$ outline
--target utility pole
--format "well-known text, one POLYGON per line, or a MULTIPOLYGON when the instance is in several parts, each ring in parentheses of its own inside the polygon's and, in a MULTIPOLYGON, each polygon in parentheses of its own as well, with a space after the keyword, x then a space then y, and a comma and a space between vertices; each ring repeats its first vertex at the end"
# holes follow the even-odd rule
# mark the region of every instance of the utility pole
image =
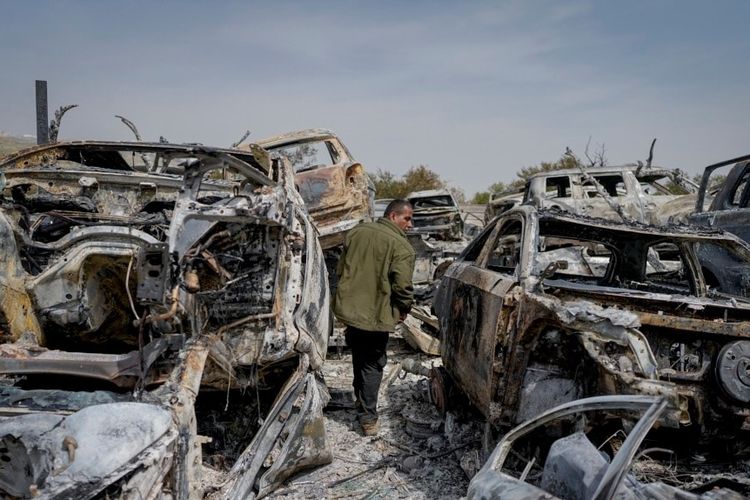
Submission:
POLYGON ((36 112, 37 134, 37 145, 46 144, 49 142, 49 128, 48 111, 47 88, 47 80, 36 80, 36 112))

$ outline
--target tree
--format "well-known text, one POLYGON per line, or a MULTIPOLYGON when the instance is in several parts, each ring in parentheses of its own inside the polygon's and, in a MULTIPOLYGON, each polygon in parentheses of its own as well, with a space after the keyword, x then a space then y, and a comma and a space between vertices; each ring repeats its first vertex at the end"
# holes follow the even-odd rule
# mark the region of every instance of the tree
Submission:
POLYGON ((410 191, 420 191, 425 190, 440 189, 445 187, 445 183, 441 180, 439 175, 424 165, 415 166, 410 168, 403 177, 403 181, 410 191))
POLYGON ((471 204, 475 204, 482 205, 489 203, 490 194, 492 194, 488 191, 481 191, 483 192, 478 192, 474 194, 470 201, 471 204))
MULTIPOLYGON (((380 199, 385 198, 404 198, 411 192, 417 191, 446 188, 446 184, 437 173, 433 171, 426 165, 421 165, 410 168, 399 180, 391 171, 378 169, 376 173, 370 175, 375 187, 376 197, 380 199)), ((459 189, 454 195, 458 194, 461 199, 463 199, 463 192, 459 189)))
POLYGON ((406 194, 407 189, 402 180, 396 178, 394 174, 389 171, 378 169, 376 173, 370 175, 375 187, 376 198, 403 198, 406 194))

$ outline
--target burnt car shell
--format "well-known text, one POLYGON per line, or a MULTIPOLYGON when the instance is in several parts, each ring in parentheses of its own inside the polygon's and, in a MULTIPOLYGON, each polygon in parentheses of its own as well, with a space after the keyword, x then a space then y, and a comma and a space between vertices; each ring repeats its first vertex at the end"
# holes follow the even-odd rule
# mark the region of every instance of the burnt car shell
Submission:
POLYGON ((619 207, 625 217, 635 221, 652 224, 665 224, 671 220, 682 222, 691 211, 696 199, 697 186, 678 169, 672 170, 653 166, 624 165, 587 168, 584 173, 581 169, 568 169, 544 172, 531 176, 525 186, 523 203, 531 204, 540 209, 554 208, 575 214, 617 220, 622 220, 613 206, 619 207), (679 189, 683 194, 673 194, 673 189, 679 189), (586 173, 594 180, 588 179, 586 173))
POLYGON ((410 232, 448 240, 460 240, 463 236, 463 222, 458 204, 452 195, 448 190, 438 189, 410 193, 407 198, 413 207, 413 227, 410 232))
POLYGON ((737 489, 726 488, 726 479, 715 481, 709 476, 704 476, 704 485, 700 485, 695 492, 685 491, 658 480, 640 481, 631 473, 631 467, 641 456, 642 444, 666 407, 666 400, 651 396, 600 396, 570 402, 551 409, 525 422, 504 435, 484 465, 471 481, 467 494, 467 499, 534 498, 598 499, 615 498, 687 499, 691 500, 720 498, 733 500, 744 497, 738 492, 746 493, 747 485, 740 482, 731 485, 737 489), (591 436, 596 429, 589 426, 556 439, 548 448, 534 440, 535 454, 532 460, 523 460, 524 453, 515 450, 515 446, 547 427, 558 426, 564 420, 586 421, 592 414, 606 411, 642 414, 609 461, 600 449, 612 438, 591 436), (515 461, 519 469, 508 463, 515 461), (534 474, 528 474, 535 467, 534 474))
POLYGON ((520 204, 523 200, 523 191, 516 190, 499 193, 491 193, 484 214, 484 218, 483 220, 485 224, 492 220, 495 217, 511 209, 520 204))
POLYGON ((324 360, 330 328, 327 281, 322 251, 293 181, 292 168, 281 159, 271 160, 260 147, 247 152, 190 145, 82 141, 38 147, 1 160, 4 181, 0 228, 6 264, 0 273, 3 296, 0 324, 3 342, 0 346, 0 437, 11 458, 0 472, 0 487, 9 496, 57 498, 203 496, 201 457, 206 434, 235 450, 216 495, 232 498, 266 494, 292 473, 331 460, 321 419, 327 393, 317 373, 324 360), (235 434, 220 422, 227 417, 252 413, 258 423, 235 434), (256 393, 258 407, 245 407, 243 393, 256 393))
POLYGON ((320 234, 320 242, 324 250, 342 244, 347 231, 361 222, 371 220, 373 216, 374 186, 361 163, 355 160, 345 145, 333 132, 323 129, 308 129, 263 139, 255 143, 274 154, 281 155, 290 161, 295 172, 295 183, 320 234))
POLYGON ((740 368, 750 361, 750 304, 747 299, 750 248, 731 234, 681 227, 659 228, 536 210, 522 205, 497 218, 468 247, 444 274, 433 305, 440 320, 443 363, 449 374, 478 409, 495 425, 516 424, 558 403, 581 397, 608 394, 653 394, 665 396, 670 403, 661 423, 675 429, 699 429, 702 442, 718 437, 728 441, 746 435, 750 413, 750 387, 740 368))

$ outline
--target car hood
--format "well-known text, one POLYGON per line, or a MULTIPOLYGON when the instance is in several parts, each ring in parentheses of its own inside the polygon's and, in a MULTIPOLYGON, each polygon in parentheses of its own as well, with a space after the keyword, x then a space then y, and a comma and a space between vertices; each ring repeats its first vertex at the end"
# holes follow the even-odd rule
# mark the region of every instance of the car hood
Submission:
POLYGON ((127 464, 168 432, 171 424, 171 414, 167 409, 151 404, 131 402, 123 402, 90 406, 68 416, 53 414, 27 414, 0 421, 0 450, 5 449, 0 458, 0 491, 15 497, 28 497, 38 490, 47 493, 59 493, 75 485, 98 482, 108 476, 113 482, 128 471, 127 464))

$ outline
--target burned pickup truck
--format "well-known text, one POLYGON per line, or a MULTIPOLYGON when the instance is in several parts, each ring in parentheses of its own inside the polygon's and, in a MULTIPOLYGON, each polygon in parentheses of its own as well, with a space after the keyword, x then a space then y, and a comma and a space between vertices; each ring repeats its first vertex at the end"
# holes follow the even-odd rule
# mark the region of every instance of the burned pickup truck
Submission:
POLYGON ((266 494, 291 473, 332 459, 325 440, 322 409, 328 395, 317 374, 325 356, 329 327, 329 299, 322 252, 294 183, 292 168, 282 159, 271 160, 260 147, 247 152, 187 145, 95 142, 71 142, 42 146, 2 159, 0 226, 4 265, 0 275, 0 492, 9 497, 80 498, 196 498, 205 494, 201 481, 204 462, 220 470, 221 480, 211 495, 232 498, 266 494))
POLYGON ((698 442, 717 441, 740 448, 746 445, 750 426, 750 301, 750 248, 731 234, 685 227, 661 228, 575 216, 520 206, 495 219, 446 271, 433 304, 440 320, 442 360, 449 376, 491 423, 499 427, 522 422, 553 406, 588 396, 612 394, 643 394, 664 396, 668 403, 660 425, 692 434, 698 442))
POLYGON ((355 160, 347 148, 335 134, 330 131, 322 129, 309 129, 285 134, 261 140, 256 143, 270 152, 286 158, 291 164, 295 173, 295 183, 320 234, 320 241, 324 250, 337 246, 343 243, 347 231, 363 221, 370 221, 373 217, 374 185, 365 171, 363 165, 355 160))

